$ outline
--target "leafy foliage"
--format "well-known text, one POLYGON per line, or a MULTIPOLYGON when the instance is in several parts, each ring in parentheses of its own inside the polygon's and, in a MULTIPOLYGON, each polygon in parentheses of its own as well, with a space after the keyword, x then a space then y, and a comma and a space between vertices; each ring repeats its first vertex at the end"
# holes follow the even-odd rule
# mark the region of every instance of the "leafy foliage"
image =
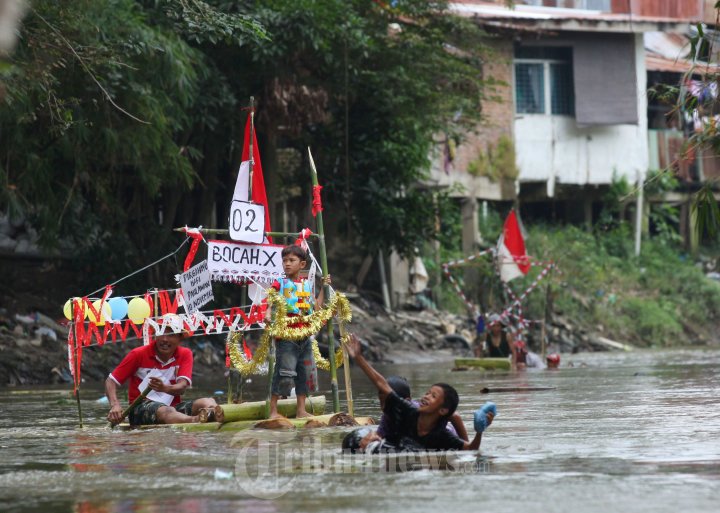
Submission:
POLYGON ((435 235, 435 214, 451 216, 448 198, 415 185, 428 169, 434 133, 461 134, 480 120, 482 34, 472 22, 447 15, 445 1, 368 2, 363 0, 318 2, 310 0, 79 0, 71 3, 37 0, 23 23, 20 44, 3 79, 6 92, 0 115, 0 175, 3 185, 0 208, 12 215, 28 218, 41 234, 43 243, 51 248, 64 239, 86 255, 112 253, 112 246, 124 245, 117 263, 166 249, 171 226, 208 224, 225 216, 238 164, 248 96, 258 98, 257 125, 271 203, 283 197, 284 184, 304 186, 304 195, 289 208, 307 211, 307 166, 300 165, 295 172, 280 173, 278 156, 289 147, 306 156, 306 146, 312 146, 325 189, 327 208, 340 213, 329 221, 354 227, 366 249, 395 247, 406 254, 435 235))
MULTIPOLYGON (((51 247, 64 237, 80 252, 96 253, 109 243, 119 254, 139 255, 167 237, 158 237, 158 202, 164 192, 174 188, 189 190, 198 175, 194 164, 203 153, 192 145, 194 133, 211 128, 210 108, 220 112, 235 103, 221 79, 212 77, 213 65, 204 54, 178 35, 177 24, 194 25, 193 11, 183 10, 171 18, 167 16, 170 2, 136 2, 131 0, 58 2, 37 0, 22 26, 21 43, 13 57, 13 67, 4 80, 6 93, 0 115, 0 174, 4 186, 1 204, 13 216, 25 216, 39 229, 42 243, 51 247)), ((264 35, 257 25, 240 16, 234 23, 229 15, 209 18, 210 7, 200 2, 182 2, 177 5, 205 6, 204 31, 212 24, 236 42, 264 35)))
MULTIPOLYGON (((601 325, 609 338, 651 346, 685 344, 699 336, 708 336, 707 327, 720 323, 720 285, 709 279, 690 261, 660 240, 652 239, 645 242, 639 262, 624 255, 619 247, 632 247, 632 238, 629 231, 620 227, 594 235, 571 226, 562 229, 538 226, 529 227, 528 250, 539 258, 553 258, 557 261, 560 272, 555 275, 555 311, 594 331, 601 325)), ((531 296, 527 315, 540 316, 542 305, 539 298, 531 296)))

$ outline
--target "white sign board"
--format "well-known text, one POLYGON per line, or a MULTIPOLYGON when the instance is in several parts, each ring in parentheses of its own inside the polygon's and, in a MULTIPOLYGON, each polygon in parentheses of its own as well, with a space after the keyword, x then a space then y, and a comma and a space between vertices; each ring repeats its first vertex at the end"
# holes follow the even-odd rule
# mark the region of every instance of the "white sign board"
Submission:
POLYGON ((214 299, 209 268, 207 260, 203 260, 185 272, 180 275, 180 282, 183 294, 186 312, 191 313, 198 311, 201 307, 214 299))
POLYGON ((243 201, 233 200, 230 210, 229 223, 229 233, 232 240, 251 243, 263 243, 265 234, 265 214, 263 205, 243 201))
POLYGON ((248 278, 259 282, 268 283, 284 277, 281 252, 284 246, 268 244, 244 244, 227 241, 211 240, 208 244, 208 263, 212 280, 219 281, 237 281, 244 278, 248 278))

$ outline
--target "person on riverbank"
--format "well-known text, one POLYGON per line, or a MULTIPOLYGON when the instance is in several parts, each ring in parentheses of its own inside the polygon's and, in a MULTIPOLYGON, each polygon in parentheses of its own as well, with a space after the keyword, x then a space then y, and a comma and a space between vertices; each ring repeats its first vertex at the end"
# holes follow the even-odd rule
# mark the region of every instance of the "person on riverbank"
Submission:
MULTIPOLYGON (((377 388, 379 396, 384 405, 383 410, 387 418, 386 440, 395 451, 410 450, 475 450, 479 448, 483 432, 492 422, 497 413, 494 403, 487 403, 475 413, 475 426, 476 434, 472 441, 468 442, 448 432, 445 426, 455 411, 459 402, 458 394, 453 387, 445 383, 435 383, 421 398, 417 407, 402 398, 392 389, 387 380, 372 367, 363 356, 360 342, 356 335, 350 334, 346 348, 349 355, 377 388)), ((363 451, 369 448, 370 444, 354 446, 354 439, 359 437, 353 432, 348 435, 343 443, 344 448, 363 451)))
POLYGON ((499 314, 492 314, 488 319, 488 330, 486 333, 485 341, 482 352, 482 356, 494 358, 506 358, 512 355, 512 362, 517 364, 517 356, 515 346, 515 342, 510 334, 505 329, 506 324, 499 314))
MULTIPOLYGON (((270 404, 270 418, 280 418, 277 408, 277 403, 280 396, 290 397, 294 385, 297 405, 296 418, 312 416, 307 411, 305 405, 308 393, 317 391, 317 371, 312 350, 312 336, 300 341, 276 339, 276 363, 272 379, 272 392, 270 404)), ((311 314, 315 307, 322 308, 325 292, 321 289, 317 297, 313 297, 313 288, 310 282, 300 278, 300 272, 307 266, 307 253, 300 245, 285 246, 281 253, 285 278, 275 281, 272 285, 286 300, 288 318, 311 314)), ((264 322, 269 323, 272 317, 271 309, 267 308, 264 322)), ((323 284, 330 284, 330 275, 323 278, 323 284)), ((293 323, 289 327, 304 327, 303 323, 293 323)))
POLYGON ((211 421, 216 401, 211 398, 181 401, 181 397, 192 383, 193 356, 191 350, 179 345, 188 334, 180 328, 175 333, 176 326, 183 322, 178 319, 174 324, 170 319, 166 320, 166 328, 174 331, 154 337, 150 344, 133 349, 109 375, 104 385, 111 407, 106 419, 113 424, 121 423, 123 410, 117 396, 117 389, 129 380, 128 397, 130 404, 140 395, 147 385, 152 390, 143 402, 133 409, 129 415, 130 425, 190 423, 199 421, 200 410, 206 409, 211 421))
POLYGON ((545 365, 539 355, 533 352, 529 351, 524 341, 515 341, 516 357, 516 365, 518 369, 532 368, 537 369, 544 369, 545 365))

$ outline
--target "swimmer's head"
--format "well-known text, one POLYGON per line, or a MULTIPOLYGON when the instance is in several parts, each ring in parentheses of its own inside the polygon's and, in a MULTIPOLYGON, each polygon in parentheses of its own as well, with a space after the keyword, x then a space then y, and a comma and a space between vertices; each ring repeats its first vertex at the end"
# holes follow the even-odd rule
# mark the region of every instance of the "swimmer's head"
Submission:
MULTIPOLYGON (((387 382, 390 387, 397 395, 403 399, 410 400, 411 398, 411 391, 408 383, 405 377, 397 376, 391 376, 387 378, 387 382)), ((381 404, 381 408, 384 409, 384 398, 378 393, 381 404)))
POLYGON ((408 383, 405 377, 398 376, 391 376, 387 378, 388 384, 394 392, 404 399, 411 399, 411 391, 408 383))
POLYGON ((560 358, 559 354, 555 353, 551 353, 546 357, 546 361, 548 368, 555 368, 559 367, 560 362, 560 358))
POLYGON ((456 410, 459 402, 459 398, 456 390, 451 386, 445 383, 436 383, 427 391, 420 401, 420 405, 418 411, 422 413, 437 413, 444 418, 449 418, 456 410))

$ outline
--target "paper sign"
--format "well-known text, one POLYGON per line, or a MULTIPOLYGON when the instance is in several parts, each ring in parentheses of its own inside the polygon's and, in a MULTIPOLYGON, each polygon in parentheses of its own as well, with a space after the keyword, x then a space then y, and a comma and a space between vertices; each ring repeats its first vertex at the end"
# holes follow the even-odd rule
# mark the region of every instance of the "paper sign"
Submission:
POLYGON ((252 280, 267 283, 284 277, 281 253, 284 246, 268 244, 246 244, 213 240, 208 242, 208 265, 212 280, 219 281, 237 281, 244 278, 248 278, 252 280))
POLYGON ((229 220, 229 234, 231 239, 236 241, 252 243, 262 243, 265 235, 265 214, 263 205, 253 203, 234 200, 231 205, 229 220))
MULTIPOLYGON (((155 378, 161 379, 164 383, 168 383, 168 381, 164 376, 162 370, 158 369, 151 369, 139 385, 139 390, 142 392, 148 387, 150 379, 155 378)), ((169 405, 173 402, 174 396, 170 394, 154 391, 152 391, 146 395, 147 399, 169 405)))
POLYGON ((180 282, 184 298, 186 313, 193 313, 199 310, 199 308, 208 303, 214 299, 209 269, 207 260, 203 260, 185 272, 180 275, 180 282))

